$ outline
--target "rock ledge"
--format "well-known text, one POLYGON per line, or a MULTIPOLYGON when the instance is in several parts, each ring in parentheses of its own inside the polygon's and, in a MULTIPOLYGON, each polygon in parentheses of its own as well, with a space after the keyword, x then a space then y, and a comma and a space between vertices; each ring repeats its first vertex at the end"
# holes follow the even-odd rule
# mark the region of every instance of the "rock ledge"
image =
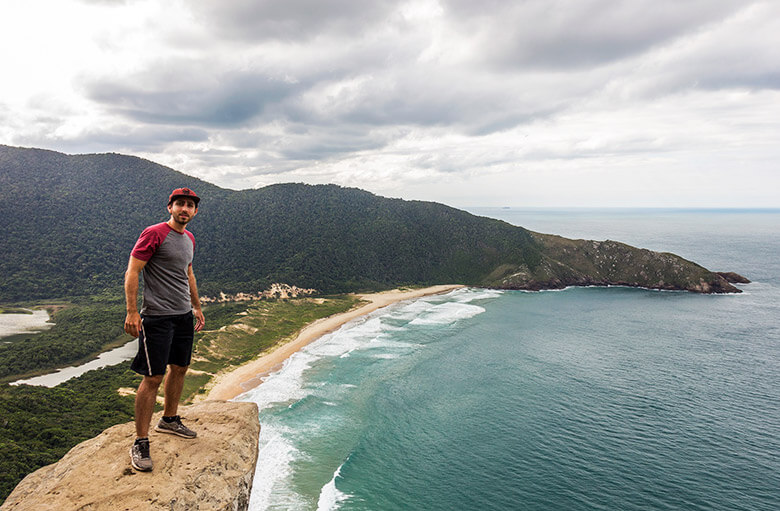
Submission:
MULTIPOLYGON (((129 449, 135 436, 133 423, 121 424, 108 429, 96 437, 74 447, 57 463, 44 467, 28 475, 13 491, 0 509, 4 511, 41 510, 47 509, 64 511, 125 510, 242 510, 247 508, 258 452, 259 424, 256 404, 219 401, 207 401, 179 410, 185 423, 198 432, 198 438, 190 440, 150 431, 151 451, 154 467, 152 472, 140 473, 133 470, 129 463, 129 449)), ((156 414, 152 424, 160 417, 156 414)))

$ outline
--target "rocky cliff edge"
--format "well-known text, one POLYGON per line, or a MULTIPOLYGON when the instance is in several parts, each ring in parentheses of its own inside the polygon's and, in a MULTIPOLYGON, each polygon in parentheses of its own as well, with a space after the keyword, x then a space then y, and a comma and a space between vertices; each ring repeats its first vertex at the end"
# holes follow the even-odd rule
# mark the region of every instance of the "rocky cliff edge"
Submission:
MULTIPOLYGON (((150 432, 151 450, 154 466, 153 472, 142 473, 132 470, 129 461, 129 449, 135 437, 134 424, 128 423, 111 427, 98 436, 74 447, 60 461, 29 474, 13 491, 0 509, 4 511, 41 510, 76 511, 121 510, 242 510, 247 508, 258 453, 259 423, 256 404, 219 401, 207 401, 179 410, 185 423, 198 432, 197 439, 189 440, 166 434, 150 432)), ((153 424, 160 418, 158 413, 153 420, 153 424)))

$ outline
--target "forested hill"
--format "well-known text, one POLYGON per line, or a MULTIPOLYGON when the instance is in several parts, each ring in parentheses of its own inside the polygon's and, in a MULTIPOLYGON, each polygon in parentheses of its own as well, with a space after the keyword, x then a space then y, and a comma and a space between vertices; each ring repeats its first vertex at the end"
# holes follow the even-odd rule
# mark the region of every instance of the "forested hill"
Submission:
POLYGON ((143 227, 167 219, 167 195, 175 187, 190 186, 202 197, 199 213, 189 226, 197 239, 195 267, 202 294, 262 290, 275 281, 330 292, 378 289, 410 284, 458 283, 508 288, 534 289, 589 284, 620 284, 711 292, 738 291, 720 276, 673 255, 644 251, 616 243, 594 244, 539 234, 496 220, 480 217, 436 203, 382 198, 361 190, 328 185, 284 184, 254 190, 230 191, 140 158, 116 154, 67 155, 51 151, 0 146, 0 302, 105 293, 121 293, 123 274, 131 248, 143 227))

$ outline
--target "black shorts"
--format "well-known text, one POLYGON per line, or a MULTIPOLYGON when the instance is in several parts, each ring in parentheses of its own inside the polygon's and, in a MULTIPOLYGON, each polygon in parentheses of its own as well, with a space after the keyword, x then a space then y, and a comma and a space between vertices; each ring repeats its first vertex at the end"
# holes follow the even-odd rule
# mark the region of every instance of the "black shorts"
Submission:
POLYGON ((153 316, 141 316, 143 326, 139 334, 139 350, 131 365, 131 369, 144 376, 165 375, 167 364, 172 364, 180 366, 189 366, 193 347, 194 332, 193 313, 191 312, 179 315, 153 316))

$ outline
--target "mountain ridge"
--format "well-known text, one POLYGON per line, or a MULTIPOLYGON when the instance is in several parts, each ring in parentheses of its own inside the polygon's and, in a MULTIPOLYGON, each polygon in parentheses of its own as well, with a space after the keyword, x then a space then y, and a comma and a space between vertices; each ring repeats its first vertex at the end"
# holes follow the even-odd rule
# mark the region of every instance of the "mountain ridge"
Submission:
POLYGON ((258 292, 276 281, 325 293, 386 289, 403 285, 461 284, 506 289, 555 289, 572 285, 625 285, 658 289, 678 289, 704 293, 741 292, 721 275, 672 254, 663 254, 608 241, 574 240, 532 231, 437 203, 386 198, 362 190, 331 185, 279 184, 258 189, 228 190, 141 158, 116 153, 69 155, 49 150, 0 146, 0 225, 6 234, 0 241, 0 302, 104 293, 121 293, 122 276, 130 250, 143 227, 166 219, 165 202, 170 190, 183 185, 195 189, 203 199, 198 216, 189 227, 196 237, 195 267, 202 293, 231 292, 258 292))

